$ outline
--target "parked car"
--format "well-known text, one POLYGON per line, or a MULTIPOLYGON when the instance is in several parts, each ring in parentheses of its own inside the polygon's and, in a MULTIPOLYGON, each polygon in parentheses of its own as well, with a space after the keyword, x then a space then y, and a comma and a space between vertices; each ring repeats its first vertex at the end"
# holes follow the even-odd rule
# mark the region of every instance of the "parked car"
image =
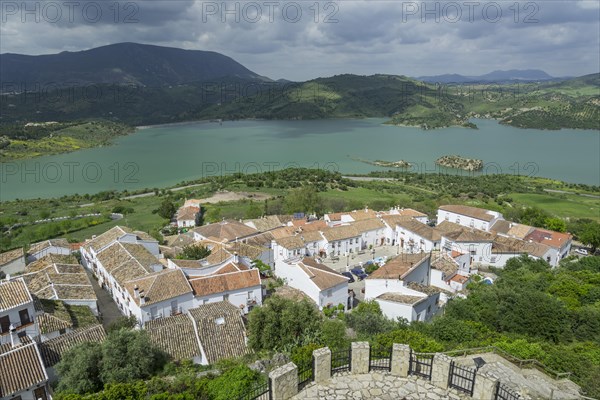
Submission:
POLYGON ((362 268, 356 267, 354 268, 352 268, 351 271, 359 280, 363 280, 364 279, 368 276, 364 271, 362 268))
POLYGON ((585 249, 584 249, 579 248, 574 251, 577 253, 583 255, 588 255, 588 251, 585 249))
POLYGON ((354 276, 349 272, 343 272, 340 274, 346 277, 350 279, 349 280, 348 283, 352 283, 355 282, 354 276))

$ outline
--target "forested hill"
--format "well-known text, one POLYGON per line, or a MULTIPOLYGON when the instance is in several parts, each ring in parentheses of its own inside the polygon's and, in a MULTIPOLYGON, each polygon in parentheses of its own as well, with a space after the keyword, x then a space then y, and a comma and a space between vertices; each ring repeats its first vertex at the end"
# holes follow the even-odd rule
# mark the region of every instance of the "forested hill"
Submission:
POLYGON ((36 84, 40 87, 94 84, 130 84, 142 86, 168 86, 208 80, 228 76, 234 76, 249 79, 262 79, 259 75, 251 71, 231 58, 219 53, 209 51, 189 50, 134 43, 119 43, 83 51, 33 56, 7 53, 0 55, 0 69, 2 73, 2 91, 22 91, 23 87, 30 91, 36 90, 36 84))

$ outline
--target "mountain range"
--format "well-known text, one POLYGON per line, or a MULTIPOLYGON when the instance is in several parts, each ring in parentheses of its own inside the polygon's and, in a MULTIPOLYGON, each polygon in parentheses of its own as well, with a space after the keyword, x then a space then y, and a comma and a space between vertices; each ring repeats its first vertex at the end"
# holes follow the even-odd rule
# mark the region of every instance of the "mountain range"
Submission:
POLYGON ((457 74, 447 74, 431 76, 421 76, 415 79, 430 83, 504 83, 529 82, 533 82, 546 81, 566 78, 556 78, 551 76, 542 70, 534 69, 521 70, 515 69, 510 70, 496 70, 486 74, 477 76, 468 76, 457 74))
POLYGON ((6 53, 0 55, 0 66, 2 87, 5 93, 12 83, 32 88, 35 83, 44 87, 49 85, 68 86, 91 84, 125 84, 156 87, 182 84, 209 80, 227 76, 248 79, 268 80, 245 67, 231 58, 219 53, 208 51, 190 50, 135 43, 119 43, 77 52, 63 52, 56 54, 34 56, 6 53))

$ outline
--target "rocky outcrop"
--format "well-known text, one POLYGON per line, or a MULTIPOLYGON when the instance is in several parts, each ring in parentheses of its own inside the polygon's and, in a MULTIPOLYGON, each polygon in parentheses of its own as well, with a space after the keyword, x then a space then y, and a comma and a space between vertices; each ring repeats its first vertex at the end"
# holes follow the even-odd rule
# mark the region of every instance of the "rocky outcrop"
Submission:
POLYGON ((460 169, 468 171, 478 171, 483 169, 483 161, 478 159, 472 159, 466 158, 456 155, 447 155, 437 159, 435 162, 438 165, 449 168, 460 169))

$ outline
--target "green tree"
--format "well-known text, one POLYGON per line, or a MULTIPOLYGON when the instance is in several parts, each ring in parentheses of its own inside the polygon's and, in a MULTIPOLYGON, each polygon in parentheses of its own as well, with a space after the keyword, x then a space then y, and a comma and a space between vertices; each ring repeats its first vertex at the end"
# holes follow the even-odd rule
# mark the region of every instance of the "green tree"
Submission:
POLYGON ((170 220, 176 212, 176 208, 174 204, 170 200, 166 199, 164 199, 161 203, 157 211, 158 215, 162 217, 163 218, 170 220))
POLYGON ((250 204, 246 210, 245 214, 245 218, 250 219, 258 218, 262 216, 263 215, 264 207, 261 207, 257 202, 251 201, 250 204))
POLYGON ((102 345, 102 358, 100 376, 103 383, 124 382, 129 382, 133 380, 150 378, 156 372, 165 365, 166 359, 164 354, 155 348, 150 341, 146 331, 142 331, 121 329, 121 330, 110 332, 107 338, 102 345))
POLYGON ((265 350, 279 350, 295 345, 300 345, 314 342, 321 324, 322 316, 314 305, 305 299, 298 302, 277 296, 273 296, 266 301, 263 306, 254 308, 248 315, 248 334, 250 347, 256 351, 265 350))
POLYGON ((57 373, 60 378, 57 390, 76 394, 83 394, 96 392, 102 388, 103 384, 100 375, 100 365, 102 357, 102 349, 100 344, 96 343, 83 343, 75 346, 63 355, 61 361, 57 364, 56 369, 57 373))
POLYGON ((583 243, 590 246, 592 249, 592 253, 595 253, 598 247, 600 247, 600 223, 593 221, 587 223, 583 226, 581 231, 579 235, 579 240, 583 243))
POLYGON ((323 210, 323 203, 322 199, 314 187, 310 186, 304 186, 298 189, 291 190, 285 198, 285 209, 287 213, 291 214, 299 212, 321 214, 323 210))
POLYGON ((393 321, 385 317, 382 312, 379 305, 375 300, 362 302, 350 313, 345 316, 348 326, 353 329, 359 334, 365 336, 369 336, 392 330, 404 325, 393 321))
POLYGON ((326 319, 322 324, 320 328, 320 341, 323 345, 328 347, 332 350, 347 348, 350 344, 346 334, 346 324, 342 321, 338 319, 326 319))
POLYGON ((131 316, 127 317, 121 316, 116 319, 108 326, 107 330, 108 332, 117 331, 121 329, 132 329, 136 326, 138 322, 135 316, 131 316))
POLYGON ((176 257, 179 259, 195 260, 199 260, 203 259, 207 257, 211 254, 211 250, 205 246, 199 245, 189 245, 183 247, 182 252, 176 257))
POLYGON ((559 232, 566 232, 567 228, 566 222, 562 219, 553 217, 554 218, 547 218, 545 222, 545 226, 547 229, 559 232))

